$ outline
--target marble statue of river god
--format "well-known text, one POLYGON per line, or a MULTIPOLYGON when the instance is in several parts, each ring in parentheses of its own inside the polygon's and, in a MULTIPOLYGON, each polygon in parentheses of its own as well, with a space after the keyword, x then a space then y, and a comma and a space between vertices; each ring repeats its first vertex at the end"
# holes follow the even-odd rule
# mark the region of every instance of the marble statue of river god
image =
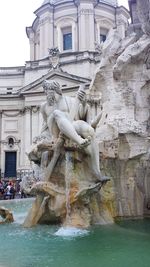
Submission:
POLYGON ((63 223, 63 225, 78 227, 87 227, 94 223, 95 210, 94 209, 100 189, 110 178, 101 175, 99 163, 99 148, 95 136, 96 127, 100 120, 102 115, 102 111, 90 122, 90 108, 87 102, 86 97, 85 86, 81 84, 75 98, 68 96, 64 96, 59 83, 54 80, 45 80, 43 83, 43 88, 46 94, 46 102, 41 105, 41 111, 43 118, 43 125, 40 136, 35 139, 34 145, 28 155, 29 159, 42 168, 42 179, 33 185, 30 192, 36 195, 36 198, 29 213, 24 222, 24 227, 30 227, 38 223, 63 223))

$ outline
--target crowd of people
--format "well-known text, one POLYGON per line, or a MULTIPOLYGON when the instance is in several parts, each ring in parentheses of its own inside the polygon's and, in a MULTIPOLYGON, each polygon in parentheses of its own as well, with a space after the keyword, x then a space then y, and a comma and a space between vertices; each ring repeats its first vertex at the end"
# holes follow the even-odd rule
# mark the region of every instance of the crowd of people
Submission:
POLYGON ((0 180, 0 200, 14 199, 17 198, 23 198, 27 197, 25 193, 21 189, 20 185, 20 181, 14 181, 0 180))

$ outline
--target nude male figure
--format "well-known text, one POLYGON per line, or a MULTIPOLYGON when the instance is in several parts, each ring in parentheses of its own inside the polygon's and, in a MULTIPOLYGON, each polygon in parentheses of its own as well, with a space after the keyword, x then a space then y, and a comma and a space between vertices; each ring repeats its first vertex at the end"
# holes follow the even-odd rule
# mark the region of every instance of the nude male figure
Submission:
MULTIPOLYGON (((81 86, 78 91, 76 99, 68 96, 63 96, 59 83, 55 81, 43 81, 43 88, 46 93, 47 98, 46 102, 42 104, 41 108, 41 112, 43 116, 44 124, 42 132, 48 129, 51 139, 56 143, 59 139, 51 164, 49 164, 53 167, 50 167, 47 172, 47 178, 49 176, 48 172, 52 172, 52 170, 57 160, 59 153, 60 147, 64 144, 61 138, 61 134, 76 143, 83 148, 85 152, 90 158, 90 167, 94 176, 96 181, 105 182, 109 180, 107 177, 102 177, 100 170, 99 163, 99 149, 95 137, 95 132, 93 127, 87 122, 89 119, 89 107, 85 100, 86 94, 84 88, 81 86)), ((46 179, 49 180, 49 178, 46 179)))
MULTIPOLYGON (((59 137, 59 132, 63 133, 66 137, 70 139, 79 145, 83 146, 87 144, 89 142, 86 138, 92 134, 93 130, 91 126, 83 121, 80 121, 83 119, 82 116, 85 116, 86 108, 88 107, 84 107, 84 112, 83 110, 82 114, 78 114, 78 109, 75 116, 79 118, 77 122, 76 120, 77 118, 71 118, 71 109, 75 109, 75 102, 74 98, 66 96, 63 96, 62 91, 59 84, 55 81, 47 82, 49 81, 44 81, 43 86, 47 96, 47 101, 41 105, 41 112, 43 116, 44 121, 48 128, 51 138, 55 140, 59 137), (84 134, 78 133, 80 131, 81 133, 82 129, 80 128, 85 129, 84 134), (84 126, 81 126, 83 122, 84 126)), ((79 98, 83 98, 85 93, 83 93, 85 92, 80 90, 79 97, 79 98)))

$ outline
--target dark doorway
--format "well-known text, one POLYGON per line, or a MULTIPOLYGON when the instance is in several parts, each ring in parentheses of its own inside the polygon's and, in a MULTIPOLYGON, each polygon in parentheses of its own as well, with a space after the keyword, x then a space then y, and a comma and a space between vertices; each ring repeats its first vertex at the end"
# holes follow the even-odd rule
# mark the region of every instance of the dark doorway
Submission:
POLYGON ((5 177, 16 177, 16 152, 5 152, 5 177))

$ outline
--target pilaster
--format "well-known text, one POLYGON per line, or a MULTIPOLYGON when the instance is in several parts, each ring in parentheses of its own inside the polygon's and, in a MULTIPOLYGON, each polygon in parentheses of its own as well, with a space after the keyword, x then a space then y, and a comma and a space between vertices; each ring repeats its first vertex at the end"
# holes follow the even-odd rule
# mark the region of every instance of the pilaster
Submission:
POLYGON ((84 1, 81 1, 79 7, 79 50, 83 51, 86 50, 94 50, 94 43, 93 41, 95 37, 94 34, 94 25, 95 27, 94 20, 94 8, 93 3, 89 2, 91 1, 85 3, 84 1))
POLYGON ((34 35, 33 31, 30 35, 29 42, 30 40, 30 59, 31 61, 35 60, 35 44, 34 39, 34 35))
POLYGON ((31 110, 32 114, 31 113, 32 117, 31 115, 32 120, 32 138, 31 143, 35 136, 36 137, 39 133, 39 106, 35 106, 33 107, 32 108, 32 112, 31 110))
MULTIPOLYGON (((31 107, 25 107, 24 112, 25 112, 24 115, 24 121, 25 125, 24 132, 24 151, 25 153, 29 151, 32 143, 32 134, 31 119, 31 107)), ((28 165, 29 163, 28 157, 25 154, 25 165, 28 165)))

